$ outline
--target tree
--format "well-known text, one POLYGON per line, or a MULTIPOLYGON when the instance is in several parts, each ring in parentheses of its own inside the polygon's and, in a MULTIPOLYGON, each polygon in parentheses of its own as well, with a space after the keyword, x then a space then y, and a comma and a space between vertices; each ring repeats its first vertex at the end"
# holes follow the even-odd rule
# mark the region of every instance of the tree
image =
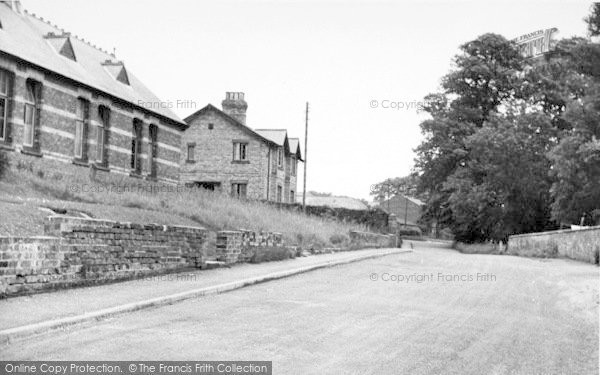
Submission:
MULTIPOLYGON (((487 34, 461 46, 462 53, 456 59, 456 68, 442 79, 442 91, 428 96, 429 104, 424 108, 432 117, 420 124, 425 139, 416 150, 416 171, 420 179, 419 189, 429 193, 424 219, 450 226, 458 240, 468 242, 490 240, 504 240, 511 234, 552 229, 560 222, 577 223, 582 216, 588 224, 600 222, 600 45, 583 38, 562 39, 553 51, 541 58, 526 60, 520 56, 514 45, 497 35, 487 34)), ((596 3, 587 21, 591 36, 600 36, 600 4, 596 3)))
MULTIPOLYGON (((546 60, 546 65, 559 67, 560 73, 553 77, 556 90, 549 91, 560 97, 564 104, 559 117, 562 122, 567 125, 558 145, 547 154, 552 163, 550 174, 555 179, 550 191, 553 199, 552 208, 552 216, 558 222, 570 224, 580 224, 582 217, 585 225, 600 223, 600 50, 600 44, 591 42, 582 38, 572 38, 560 41, 556 49, 546 60)), ((592 14, 586 19, 591 35, 599 36, 600 16, 600 3, 595 3, 592 8, 592 14)))
POLYGON ((414 175, 410 175, 402 177, 390 178, 371 186, 370 196, 373 196, 375 201, 380 203, 388 199, 398 195, 402 195, 414 197, 421 199, 425 198, 424 195, 418 192, 418 177, 414 175))
POLYGON ((592 3, 591 15, 587 18, 585 20, 588 24, 588 30, 591 36, 599 36, 600 34, 600 3, 592 3))
POLYGON ((509 234, 540 231, 554 228, 549 209, 551 200, 549 191, 552 180, 547 174, 551 164, 545 154, 556 145, 556 137, 557 131, 548 117, 542 113, 527 113, 519 109, 512 109, 509 115, 496 114, 489 119, 480 130, 465 140, 470 153, 470 159, 464 167, 456 171, 447 181, 444 186, 450 193, 449 203, 453 213, 451 228, 459 241, 472 242, 487 240, 506 241, 509 234))
POLYGON ((420 179, 419 191, 428 193, 429 198, 424 215, 425 220, 434 220, 443 225, 451 223, 453 217, 450 205, 450 192, 444 185, 450 176, 468 163, 470 154, 465 142, 468 137, 476 133, 490 116, 504 101, 520 97, 523 83, 521 72, 528 64, 511 42, 497 34, 486 34, 461 46, 461 53, 455 59, 456 68, 442 79, 442 91, 425 97, 428 104, 423 109, 433 117, 421 123, 421 129, 425 139, 416 149, 415 169, 420 179))
POLYGON ((552 174, 556 179, 551 190, 554 201, 552 207, 553 216, 558 221, 568 223, 580 223, 581 217, 587 225, 595 224, 600 222, 600 85, 597 81, 594 85, 590 83, 589 94, 576 101, 570 102, 565 113, 565 117, 573 126, 573 132, 562 139, 558 146, 549 153, 549 157, 552 161, 552 174))

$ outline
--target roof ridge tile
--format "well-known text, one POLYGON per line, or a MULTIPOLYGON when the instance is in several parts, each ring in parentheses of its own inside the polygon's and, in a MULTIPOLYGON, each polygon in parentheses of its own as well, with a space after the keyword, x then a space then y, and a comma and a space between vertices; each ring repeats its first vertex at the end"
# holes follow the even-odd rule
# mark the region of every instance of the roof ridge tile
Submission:
POLYGON ((76 39, 99 51, 111 56, 114 56, 114 54, 110 53, 98 46, 94 44, 90 41, 86 41, 83 37, 80 37, 69 32, 65 31, 65 29, 61 28, 56 24, 54 24, 49 20, 43 18, 42 16, 36 15, 36 13, 30 12, 26 9, 23 9, 24 13, 33 17, 65 33, 69 33, 70 34, 76 39))

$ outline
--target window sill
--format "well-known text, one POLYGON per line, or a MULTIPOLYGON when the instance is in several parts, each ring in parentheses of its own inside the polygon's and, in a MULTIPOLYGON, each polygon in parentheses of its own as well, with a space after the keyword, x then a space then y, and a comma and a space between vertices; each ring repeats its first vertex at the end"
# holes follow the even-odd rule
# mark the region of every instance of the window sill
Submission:
POLYGON ((142 173, 134 172, 133 171, 129 173, 129 176, 135 178, 140 178, 140 179, 144 177, 140 174, 142 173))
POLYGON ((230 163, 235 164, 250 164, 250 161, 248 160, 234 160, 230 163))
POLYGON ((197 162, 194 160, 186 160, 185 162, 188 164, 194 164, 197 162))
POLYGON ((84 159, 75 158, 72 160, 72 164, 80 166, 89 167, 89 165, 88 161, 84 159))
POLYGON ((9 151, 14 151, 15 149, 14 147, 4 141, 0 141, 0 150, 9 151))
POLYGON ((96 163, 92 163, 91 165, 94 169, 103 171, 108 172, 110 171, 108 167, 105 165, 100 164, 96 163))
POLYGON ((43 157, 42 153, 40 153, 40 152, 27 147, 28 146, 24 146, 24 147, 21 151, 22 154, 38 157, 43 157))
POLYGON ((153 182, 157 182, 158 180, 156 176, 155 176, 148 175, 144 177, 145 180, 153 182))

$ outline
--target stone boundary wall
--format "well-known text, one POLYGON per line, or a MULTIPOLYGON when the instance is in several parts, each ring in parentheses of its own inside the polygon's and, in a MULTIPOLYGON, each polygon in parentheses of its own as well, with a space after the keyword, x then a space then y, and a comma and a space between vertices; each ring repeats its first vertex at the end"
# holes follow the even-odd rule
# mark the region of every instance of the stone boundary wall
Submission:
POLYGON ((375 233, 354 231, 350 231, 349 234, 351 242, 351 247, 368 248, 377 248, 390 247, 392 248, 400 246, 401 244, 397 236, 392 234, 381 234, 375 233))
MULTIPOLYGON (((237 231, 221 231, 217 232, 216 248, 217 260, 225 262, 229 264, 251 261, 253 255, 260 251, 274 248, 281 249, 297 250, 296 246, 287 245, 280 233, 264 232, 257 232, 245 230, 239 230, 237 231)), ((351 231, 349 234, 351 241, 349 247, 344 249, 330 249, 320 252, 354 250, 366 248, 399 247, 401 243, 397 236, 366 232, 351 231)))
POLYGON ((88 285, 157 274, 198 267, 202 264, 207 230, 199 227, 169 226, 146 224, 123 223, 111 221, 59 216, 52 216, 46 219, 45 228, 46 236, 30 237, 0 237, 0 297, 18 295, 71 286, 88 285))
POLYGON ((249 262, 254 254, 256 250, 271 248, 287 248, 281 233, 266 232, 262 231, 258 232, 247 230, 240 230, 236 231, 221 231, 217 232, 217 238, 216 243, 217 251, 217 260, 226 262, 227 264, 242 262, 249 262))
POLYGON ((538 257, 564 257, 594 264, 598 264, 600 248, 600 226, 596 226, 578 230, 563 230, 535 233, 509 236, 508 245, 508 254, 538 257))

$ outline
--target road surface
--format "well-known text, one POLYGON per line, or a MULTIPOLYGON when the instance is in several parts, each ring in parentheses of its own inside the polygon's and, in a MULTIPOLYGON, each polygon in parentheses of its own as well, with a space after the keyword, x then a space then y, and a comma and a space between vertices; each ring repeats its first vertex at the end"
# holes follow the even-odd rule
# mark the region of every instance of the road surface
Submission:
POLYGON ((413 253, 390 256, 316 271, 231 292, 124 315, 85 326, 74 327, 15 342, 0 349, 1 359, 71 360, 273 360, 274 374, 594 374, 598 374, 598 304, 599 272, 597 266, 566 260, 550 260, 488 255, 467 255, 440 248, 416 248, 413 253))

